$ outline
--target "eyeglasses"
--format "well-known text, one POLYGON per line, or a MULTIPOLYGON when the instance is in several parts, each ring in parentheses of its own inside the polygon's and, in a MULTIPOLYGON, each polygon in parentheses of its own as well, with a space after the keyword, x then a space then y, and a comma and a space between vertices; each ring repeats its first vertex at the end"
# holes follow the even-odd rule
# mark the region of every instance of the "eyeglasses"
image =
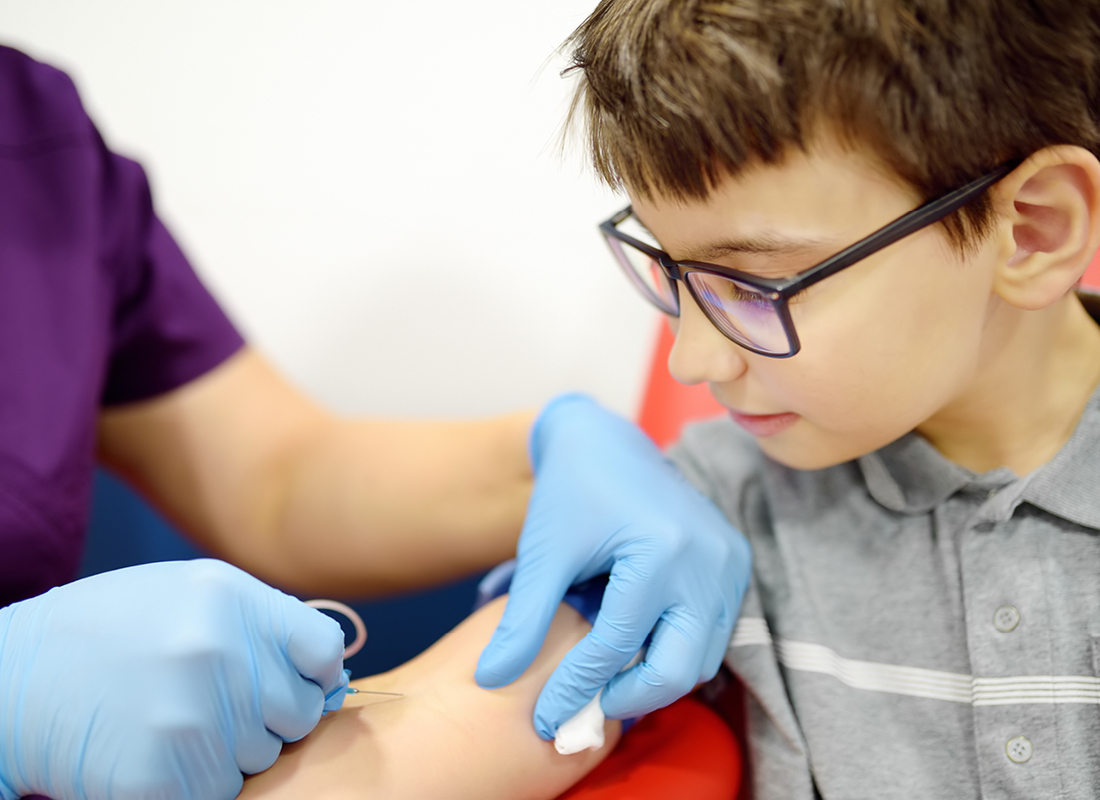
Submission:
POLYGON ((732 268, 700 262, 673 260, 666 252, 638 238, 648 234, 633 215, 632 207, 627 207, 599 226, 616 259, 631 281, 649 301, 664 313, 679 317, 679 282, 683 283, 698 306, 712 323, 728 338, 748 350, 768 357, 785 358, 795 355, 801 347, 789 309, 789 299, 810 286, 854 264, 904 237, 939 221, 978 197, 988 188, 1014 170, 1021 161, 1011 161, 973 181, 898 218, 866 237, 808 269, 786 278, 772 279, 751 275, 732 268), (631 223, 638 233, 631 236, 631 223))

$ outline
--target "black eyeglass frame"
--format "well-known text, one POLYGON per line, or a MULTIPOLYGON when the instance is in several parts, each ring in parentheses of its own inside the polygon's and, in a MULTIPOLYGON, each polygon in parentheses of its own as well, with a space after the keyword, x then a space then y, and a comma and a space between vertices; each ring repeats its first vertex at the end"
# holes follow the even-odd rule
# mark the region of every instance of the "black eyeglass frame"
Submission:
POLYGON ((732 268, 701 262, 673 260, 667 253, 618 230, 618 226, 633 214, 632 206, 628 206, 599 225, 620 266, 646 297, 664 313, 679 317, 679 300, 674 312, 666 308, 664 303, 639 279, 633 268, 623 263, 611 242, 615 239, 640 251, 655 261, 670 280, 683 283, 699 307, 721 332, 741 347, 764 356, 775 358, 790 358, 800 351, 800 343, 788 306, 788 300, 801 291, 917 231, 941 220, 973 200, 1016 168, 1023 160, 1012 160, 967 184, 902 215, 869 235, 811 267, 792 276, 774 279, 751 275, 732 268), (773 304, 789 344, 789 352, 777 353, 763 350, 730 337, 714 318, 708 304, 701 299, 685 276, 690 272, 701 272, 731 279, 757 290, 773 304))

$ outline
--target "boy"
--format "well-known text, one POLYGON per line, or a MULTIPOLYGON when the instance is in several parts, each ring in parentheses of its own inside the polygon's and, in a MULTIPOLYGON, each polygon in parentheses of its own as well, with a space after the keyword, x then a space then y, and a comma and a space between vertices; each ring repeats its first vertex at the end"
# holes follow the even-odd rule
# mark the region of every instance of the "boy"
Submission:
POLYGON ((692 428, 673 452, 677 463, 751 540, 755 574, 726 658, 746 687, 748 741, 756 797, 1092 797, 1100 783, 1100 546, 1100 326, 1100 307, 1074 288, 1100 243, 1100 66, 1100 3, 1008 0, 604 0, 571 40, 581 81, 576 102, 599 174, 627 191, 633 205, 602 226, 621 265, 678 332, 669 368, 682 383, 706 382, 732 417, 692 428))

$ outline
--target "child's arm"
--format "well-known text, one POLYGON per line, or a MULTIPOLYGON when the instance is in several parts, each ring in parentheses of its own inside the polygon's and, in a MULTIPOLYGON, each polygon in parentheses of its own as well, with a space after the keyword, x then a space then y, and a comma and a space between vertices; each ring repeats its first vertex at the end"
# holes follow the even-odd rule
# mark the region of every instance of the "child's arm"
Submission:
POLYGON ((606 722, 607 743, 598 751, 563 757, 535 734, 532 724, 533 705, 547 677, 568 650, 586 634, 590 626, 574 609, 563 605, 558 610, 546 642, 535 661, 517 682, 492 692, 478 688, 473 679, 477 658, 503 612, 504 598, 497 599, 471 616, 423 654, 390 672, 353 682, 360 689, 403 692, 407 697, 395 700, 366 694, 348 696, 343 709, 327 716, 305 740, 285 747, 274 767, 247 780, 240 800, 316 797, 321 798, 502 798, 530 800, 556 797, 598 764, 619 740, 619 722, 606 722))

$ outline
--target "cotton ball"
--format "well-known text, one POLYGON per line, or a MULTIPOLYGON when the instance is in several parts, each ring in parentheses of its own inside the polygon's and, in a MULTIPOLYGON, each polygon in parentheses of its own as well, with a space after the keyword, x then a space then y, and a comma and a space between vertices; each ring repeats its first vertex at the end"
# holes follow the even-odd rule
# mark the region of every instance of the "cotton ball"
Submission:
POLYGON ((557 731, 554 742, 557 752, 563 755, 571 755, 587 749, 598 749, 605 744, 604 727, 605 717, 600 704, 602 688, 590 702, 586 705, 574 716, 560 726, 557 731))

